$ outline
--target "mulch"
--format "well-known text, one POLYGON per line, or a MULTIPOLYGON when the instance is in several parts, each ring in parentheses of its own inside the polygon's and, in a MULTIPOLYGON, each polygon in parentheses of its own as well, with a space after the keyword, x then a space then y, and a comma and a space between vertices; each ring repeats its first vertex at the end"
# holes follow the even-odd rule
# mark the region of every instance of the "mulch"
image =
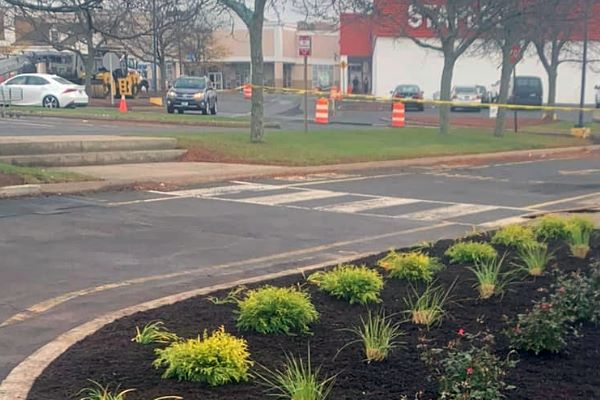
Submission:
POLYGON ((24 184, 25 183, 23 179, 17 175, 12 174, 8 174, 0 172, 0 187, 18 185, 24 184))
MULTIPOLYGON (((312 327, 312 335, 291 336, 258 334, 238 331, 235 324, 232 305, 215 305, 199 297, 116 321, 75 345, 51 364, 36 382, 28 398, 32 400, 54 400, 74 398, 80 389, 89 385, 87 378, 137 390, 126 399, 151 399, 166 395, 178 395, 188 399, 217 400, 254 400, 267 398, 262 387, 255 382, 210 388, 200 384, 161 379, 161 372, 152 367, 155 346, 142 346, 131 342, 135 328, 154 320, 162 320, 172 330, 184 337, 195 337, 205 329, 213 330, 224 324, 226 330, 247 339, 253 360, 272 369, 280 366, 286 354, 306 355, 309 345, 313 366, 322 365, 321 373, 325 376, 337 375, 335 386, 330 398, 334 400, 399 400, 403 394, 411 400, 433 399, 437 397, 435 382, 427 380, 428 370, 420 360, 417 345, 423 337, 441 346, 457 337, 457 330, 462 328, 471 333, 487 330, 496 336, 495 352, 504 357, 510 350, 502 332, 510 326, 509 321, 529 308, 533 301, 548 295, 548 289, 553 280, 550 273, 543 277, 514 283, 504 297, 485 301, 477 300, 471 274, 464 265, 449 265, 439 276, 438 283, 448 287, 458 277, 447 317, 440 326, 427 330, 404 322, 404 346, 394 351, 389 359, 381 363, 365 364, 358 344, 349 346, 337 355, 338 350, 354 338, 351 334, 340 329, 356 326, 367 308, 333 299, 310 286, 306 286, 321 317, 312 327)), ((506 394, 510 400, 585 400, 600 399, 600 375, 597 368, 600 355, 600 329, 592 325, 583 325, 580 330, 581 337, 570 337, 567 351, 558 355, 534 355, 522 353, 517 367, 510 371, 507 381, 518 388, 506 394)), ((398 315, 405 309, 403 299, 409 289, 407 283, 388 279, 382 297, 386 313, 398 315)), ((553 244, 558 256, 553 268, 566 272, 586 268, 591 260, 583 261, 569 257, 565 247, 553 244)), ((449 264, 443 253, 453 242, 445 240, 437 243, 429 252, 449 264)), ((267 282, 274 285, 285 286, 304 281, 299 275, 267 282)), ((589 257, 600 260, 600 246, 597 239, 589 257)), ((356 261, 373 267, 380 255, 356 261)), ((216 296, 223 297, 228 291, 222 291, 216 296)))

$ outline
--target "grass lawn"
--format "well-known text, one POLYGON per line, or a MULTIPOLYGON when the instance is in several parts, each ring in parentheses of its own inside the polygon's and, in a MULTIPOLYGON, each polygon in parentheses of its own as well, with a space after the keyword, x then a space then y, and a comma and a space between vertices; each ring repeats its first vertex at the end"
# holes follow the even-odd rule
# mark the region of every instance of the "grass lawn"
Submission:
MULTIPOLYGON (((560 121, 552 123, 525 127, 524 126, 523 131, 537 133, 560 134, 569 135, 571 128, 573 128, 575 124, 573 121, 560 121)), ((594 122, 590 122, 584 125, 590 128, 593 134, 600 134, 600 123, 594 122)))
POLYGON ((15 107, 14 111, 23 113, 27 115, 81 118, 133 121, 174 123, 181 124, 197 125, 204 124, 218 124, 222 126, 227 126, 230 124, 234 126, 241 125, 247 125, 249 121, 249 117, 230 117, 193 114, 168 114, 163 108, 159 107, 152 108, 144 107, 142 111, 131 111, 127 113, 120 113, 117 108, 97 107, 91 107, 72 109, 46 109, 39 107, 15 107))
POLYGON ((66 172, 34 167, 23 167, 0 163, 0 177, 7 178, 11 178, 23 184, 38 184, 53 183, 76 182, 94 180, 94 178, 79 174, 70 172, 66 172))
POLYGON ((407 128, 403 129, 371 129, 312 131, 308 133, 284 131, 268 131, 264 144, 250 144, 248 132, 205 133, 201 134, 164 134, 178 138, 180 147, 190 149, 190 160, 201 160, 299 166, 416 158, 428 156, 471 154, 516 150, 585 145, 588 141, 569 137, 507 133, 503 138, 497 138, 479 129, 455 129, 446 137, 440 136, 437 130, 425 128, 407 128))

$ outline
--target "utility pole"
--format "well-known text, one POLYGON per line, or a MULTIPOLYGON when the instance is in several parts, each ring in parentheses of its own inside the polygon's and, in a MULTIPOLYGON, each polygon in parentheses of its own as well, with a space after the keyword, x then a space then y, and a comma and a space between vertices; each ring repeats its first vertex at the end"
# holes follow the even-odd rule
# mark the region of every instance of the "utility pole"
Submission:
POLYGON ((586 8, 584 14, 584 43, 583 50, 582 71, 581 82, 580 105, 579 116, 578 123, 576 127, 580 128, 584 128, 584 113, 583 109, 585 106, 585 89, 587 77, 588 48, 589 36, 589 22, 590 0, 587 0, 586 4, 586 8))
POLYGON ((158 92, 157 68, 157 32, 156 9, 156 0, 152 0, 152 39, 153 61, 153 72, 152 85, 155 92, 158 92))

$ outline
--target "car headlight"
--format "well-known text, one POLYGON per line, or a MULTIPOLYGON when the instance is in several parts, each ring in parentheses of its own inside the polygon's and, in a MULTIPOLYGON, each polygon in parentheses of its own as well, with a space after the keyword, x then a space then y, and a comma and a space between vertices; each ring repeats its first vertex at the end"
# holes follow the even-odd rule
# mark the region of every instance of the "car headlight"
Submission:
POLYGON ((195 100, 203 100, 205 96, 205 93, 203 92, 199 92, 195 94, 194 97, 195 100))
POLYGON ((167 97, 168 97, 172 98, 176 96, 176 92, 172 90, 167 93, 167 97))

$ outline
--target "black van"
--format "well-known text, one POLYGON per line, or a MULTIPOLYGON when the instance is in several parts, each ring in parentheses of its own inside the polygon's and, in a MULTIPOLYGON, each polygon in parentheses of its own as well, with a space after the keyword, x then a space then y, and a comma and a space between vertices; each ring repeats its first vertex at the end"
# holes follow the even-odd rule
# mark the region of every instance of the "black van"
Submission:
POLYGON ((532 76, 517 76, 511 84, 511 88, 509 98, 509 104, 541 106, 543 101, 543 90, 541 78, 532 76))

